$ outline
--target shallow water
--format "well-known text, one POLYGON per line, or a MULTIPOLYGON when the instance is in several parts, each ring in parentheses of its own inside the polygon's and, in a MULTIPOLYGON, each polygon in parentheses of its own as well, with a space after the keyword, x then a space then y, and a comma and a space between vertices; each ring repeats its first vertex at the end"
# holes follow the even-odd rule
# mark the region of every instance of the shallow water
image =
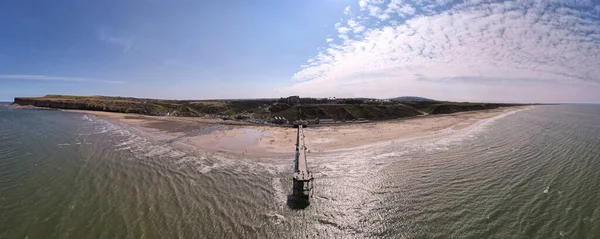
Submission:
POLYGON ((0 107, 0 238, 296 238, 300 237, 323 238, 426 238, 439 237, 484 238, 600 238, 600 188, 597 183, 600 176, 600 106, 568 105, 564 106, 541 106, 486 120, 461 131, 445 130, 434 136, 392 142, 319 156, 309 155, 309 164, 316 178, 311 206, 301 211, 287 208, 286 200, 291 188, 292 159, 281 158, 244 159, 232 156, 191 151, 127 125, 81 114, 0 107))
POLYGON ((236 151, 241 151, 243 152, 245 148, 249 145, 255 145, 263 135, 263 131, 254 129, 242 129, 244 130, 234 135, 223 136, 219 142, 218 148, 220 149, 236 151))

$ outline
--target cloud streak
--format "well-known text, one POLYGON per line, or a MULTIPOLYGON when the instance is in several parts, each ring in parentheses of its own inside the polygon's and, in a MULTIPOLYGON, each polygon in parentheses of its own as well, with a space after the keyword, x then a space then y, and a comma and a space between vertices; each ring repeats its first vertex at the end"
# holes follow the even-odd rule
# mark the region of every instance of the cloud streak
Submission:
POLYGON ((120 84, 124 84, 124 81, 101 80, 88 78, 74 77, 57 76, 39 75, 18 75, 4 74, 0 75, 0 79, 5 80, 23 80, 46 81, 56 81, 71 82, 94 83, 120 84))
POLYGON ((584 87, 591 86, 597 88, 600 84, 600 22, 600 7, 597 3, 581 1, 568 2, 508 1, 504 2, 476 1, 465 1, 450 6, 451 1, 419 1, 413 5, 396 0, 385 1, 361 0, 359 4, 361 10, 360 15, 336 25, 336 29, 342 41, 338 44, 332 44, 317 54, 293 78, 296 84, 282 91, 292 93, 324 95, 343 94, 347 95, 362 94, 368 96, 394 96, 408 93, 444 98, 457 98, 450 91, 463 92, 472 90, 481 90, 481 86, 474 86, 473 81, 490 84, 489 93, 503 94, 511 89, 504 87, 491 87, 503 81, 495 80, 491 83, 485 79, 502 79, 509 82, 527 79, 549 89, 561 84, 584 87), (439 87, 447 87, 445 92, 439 92, 439 87), (474 79, 467 82, 455 79, 474 79))
POLYGON ((112 45, 118 46, 118 47, 122 48, 123 52, 127 52, 133 48, 133 40, 131 37, 119 36, 114 34, 110 34, 107 30, 103 29, 99 31, 98 36, 100 40, 112 45))

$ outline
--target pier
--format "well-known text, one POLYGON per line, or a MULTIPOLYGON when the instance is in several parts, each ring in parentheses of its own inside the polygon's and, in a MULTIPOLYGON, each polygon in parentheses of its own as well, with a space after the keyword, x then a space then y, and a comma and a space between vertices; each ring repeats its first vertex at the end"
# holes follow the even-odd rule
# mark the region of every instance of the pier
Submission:
POLYGON ((302 122, 294 124, 294 127, 297 127, 297 139, 295 157, 294 162, 293 183, 292 194, 288 196, 288 205, 293 208, 299 209, 307 207, 310 203, 310 198, 312 195, 312 188, 313 174, 309 171, 307 163, 306 155, 307 147, 306 149, 304 138, 305 138, 303 130, 306 124, 302 122))

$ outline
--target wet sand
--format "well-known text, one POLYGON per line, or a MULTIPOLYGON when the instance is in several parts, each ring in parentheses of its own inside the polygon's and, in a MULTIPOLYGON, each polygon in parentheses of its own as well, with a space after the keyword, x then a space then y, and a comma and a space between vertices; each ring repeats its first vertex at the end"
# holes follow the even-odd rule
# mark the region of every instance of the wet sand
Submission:
MULTIPOLYGON (((259 157, 294 156, 296 128, 254 125, 243 122, 227 121, 216 119, 148 116, 118 113, 90 111, 68 110, 68 112, 77 112, 90 114, 128 124, 146 132, 155 134, 170 143, 182 144, 199 150, 211 152, 221 152, 238 155, 259 157)), ((306 139, 306 145, 311 154, 316 154, 365 146, 399 140, 438 134, 444 131, 459 132, 482 120, 491 118, 512 111, 524 108, 525 107, 508 107, 490 110, 465 112, 443 115, 425 116, 412 118, 378 122, 309 127, 305 131, 306 139)))

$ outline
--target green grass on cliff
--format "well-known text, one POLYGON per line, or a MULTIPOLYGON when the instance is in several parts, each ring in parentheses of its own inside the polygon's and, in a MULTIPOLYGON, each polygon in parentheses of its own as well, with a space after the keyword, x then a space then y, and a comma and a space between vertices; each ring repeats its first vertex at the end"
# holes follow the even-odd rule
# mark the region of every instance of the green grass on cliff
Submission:
MULTIPOLYGON (((410 117, 420 115, 421 113, 412 108, 400 105, 368 105, 364 104, 348 105, 340 105, 334 104, 326 105, 301 105, 301 117, 304 119, 313 119, 317 118, 324 119, 333 119, 337 121, 341 121, 345 120, 349 121, 362 119, 377 120, 393 119, 405 117, 410 117)), ((286 109, 276 113, 273 113, 273 116, 285 117, 285 118, 294 120, 298 119, 298 107, 294 105, 286 109)))
MULTIPOLYGON (((148 115, 171 115, 191 117, 200 117, 208 114, 213 115, 223 115, 234 117, 247 113, 253 113, 255 118, 271 119, 275 117, 284 117, 290 120, 298 120, 299 106, 285 103, 279 103, 275 100, 221 100, 199 101, 145 99, 126 97, 86 96, 56 95, 47 95, 43 97, 25 98, 15 98, 15 103, 19 104, 53 108, 90 110, 129 113, 134 113, 148 115)), ((381 104, 301 104, 301 119, 332 119, 337 121, 368 120, 382 120, 418 116, 423 112, 431 114, 444 114, 465 111, 489 109, 511 105, 501 104, 466 103, 456 102, 419 102, 408 102, 381 104)))

